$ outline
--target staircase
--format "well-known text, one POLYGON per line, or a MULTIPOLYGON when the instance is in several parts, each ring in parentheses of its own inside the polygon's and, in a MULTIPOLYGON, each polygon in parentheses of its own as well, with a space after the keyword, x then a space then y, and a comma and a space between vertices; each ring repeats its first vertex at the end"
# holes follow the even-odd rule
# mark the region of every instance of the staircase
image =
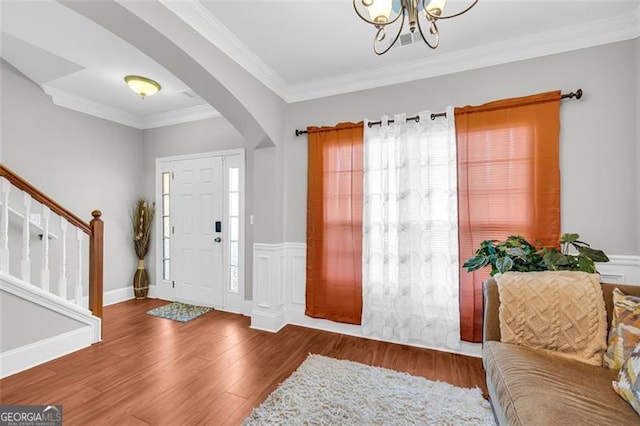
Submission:
POLYGON ((88 223, 79 218, 2 164, 0 164, 0 379, 100 341, 103 300, 103 224, 100 210, 92 211, 93 219, 88 223))

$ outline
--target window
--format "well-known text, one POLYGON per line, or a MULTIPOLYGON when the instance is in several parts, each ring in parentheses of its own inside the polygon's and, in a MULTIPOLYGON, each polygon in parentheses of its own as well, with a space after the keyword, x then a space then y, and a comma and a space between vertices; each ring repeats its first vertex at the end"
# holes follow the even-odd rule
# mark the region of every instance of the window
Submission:
POLYGON ((362 304, 362 156, 363 123, 344 123, 332 128, 310 128, 308 136, 309 143, 307 225, 306 316, 353 324, 361 324, 362 304))
POLYGON ((239 293, 239 248, 240 196, 239 173, 239 168, 231 167, 228 170, 228 181, 229 185, 228 190, 228 205, 229 233, 228 237, 229 245, 229 255, 228 264, 229 266, 228 291, 235 293, 239 293))
POLYGON ((163 280, 171 281, 170 258, 170 251, 172 227, 170 217, 170 192, 171 172, 163 172, 162 175, 162 272, 163 280))
MULTIPOLYGON (((511 235, 522 235, 528 240, 542 246, 553 246, 557 244, 560 231, 560 197, 559 146, 560 123, 559 119, 560 91, 492 102, 484 105, 457 108, 455 112, 458 152, 458 172, 460 265, 473 254, 483 240, 492 239, 502 240, 511 235)), ((460 320, 462 341, 482 342, 482 318, 483 308, 482 283, 489 273, 486 268, 469 274, 461 267, 460 274, 460 320)))

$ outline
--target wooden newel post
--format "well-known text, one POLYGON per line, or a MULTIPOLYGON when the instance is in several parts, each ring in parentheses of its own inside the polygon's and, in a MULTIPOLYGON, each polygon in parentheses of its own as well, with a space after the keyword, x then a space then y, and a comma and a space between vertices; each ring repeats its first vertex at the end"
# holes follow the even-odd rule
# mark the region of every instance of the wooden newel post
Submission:
POLYGON ((90 237, 89 270, 89 287, 88 291, 89 303, 89 308, 94 315, 102 319, 103 313, 103 240, 104 224, 101 218, 102 212, 95 209, 92 213, 93 218, 90 223, 92 233, 90 237))

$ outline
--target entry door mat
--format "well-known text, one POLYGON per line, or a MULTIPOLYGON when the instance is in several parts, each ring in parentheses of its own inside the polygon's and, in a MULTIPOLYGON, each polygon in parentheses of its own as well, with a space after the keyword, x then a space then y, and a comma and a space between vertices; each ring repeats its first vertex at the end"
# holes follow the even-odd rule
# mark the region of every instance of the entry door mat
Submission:
POLYGON ((199 306, 177 302, 172 302, 172 303, 147 311, 147 314, 150 315, 162 318, 169 319, 180 322, 187 322, 209 312, 215 310, 212 308, 199 306))

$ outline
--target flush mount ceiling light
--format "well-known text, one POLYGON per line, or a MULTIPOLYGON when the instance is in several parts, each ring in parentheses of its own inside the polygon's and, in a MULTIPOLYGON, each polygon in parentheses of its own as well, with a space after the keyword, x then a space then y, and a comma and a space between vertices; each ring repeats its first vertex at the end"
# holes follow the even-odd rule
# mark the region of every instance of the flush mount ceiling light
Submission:
POLYGON ((128 75, 123 78, 127 84, 132 90, 140 95, 143 99, 147 96, 153 95, 161 89, 160 84, 153 80, 145 77, 133 75, 128 75))
POLYGON ((438 19, 448 19, 459 16, 465 13, 478 3, 478 0, 473 0, 470 5, 463 10, 449 15, 444 15, 443 13, 447 0, 353 0, 354 9, 359 17, 366 22, 374 26, 377 30, 374 40, 374 50, 377 55, 381 55, 389 51, 399 38, 404 26, 405 18, 409 24, 409 30, 414 33, 416 26, 423 40, 430 48, 435 49, 439 44, 439 34, 437 23, 438 19), (383 43, 387 37, 387 27, 401 19, 396 36, 387 45, 383 43), (427 28, 423 30, 422 25, 427 25, 429 37, 425 36, 427 28), (421 24, 420 16, 424 16, 425 22, 421 24))

